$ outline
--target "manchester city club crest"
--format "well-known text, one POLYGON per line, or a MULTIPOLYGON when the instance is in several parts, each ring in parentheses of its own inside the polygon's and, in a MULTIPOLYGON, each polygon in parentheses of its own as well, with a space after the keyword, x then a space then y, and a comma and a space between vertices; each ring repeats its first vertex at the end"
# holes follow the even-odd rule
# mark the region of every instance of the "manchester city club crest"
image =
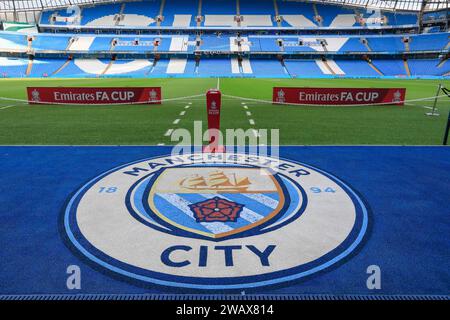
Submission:
POLYGON ((365 206, 356 193, 341 180, 319 169, 292 161, 254 155, 228 153, 224 154, 192 154, 143 160, 114 169, 94 179, 81 188, 71 200, 65 211, 64 228, 71 243, 81 254, 99 266, 133 281, 183 288, 218 290, 251 288, 276 284, 303 278, 325 269, 349 256, 361 242, 367 229, 368 218, 365 206))

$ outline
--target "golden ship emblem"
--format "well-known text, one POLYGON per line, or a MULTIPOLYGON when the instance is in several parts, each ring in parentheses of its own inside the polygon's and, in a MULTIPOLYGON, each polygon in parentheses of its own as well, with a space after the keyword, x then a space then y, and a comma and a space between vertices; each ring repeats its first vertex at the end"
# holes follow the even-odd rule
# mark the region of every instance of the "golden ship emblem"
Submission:
POLYGON ((239 177, 234 173, 228 176, 222 171, 214 171, 206 177, 198 174, 183 179, 179 182, 179 186, 185 189, 199 191, 230 192, 245 192, 250 187, 251 183, 248 177, 239 177))

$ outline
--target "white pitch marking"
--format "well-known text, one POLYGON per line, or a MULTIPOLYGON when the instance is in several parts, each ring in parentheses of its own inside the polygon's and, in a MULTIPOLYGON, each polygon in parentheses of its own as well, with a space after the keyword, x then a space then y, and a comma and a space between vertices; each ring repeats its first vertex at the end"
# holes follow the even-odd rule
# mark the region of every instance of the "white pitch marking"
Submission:
POLYGON ((180 121, 180 119, 175 119, 177 120, 174 120, 173 124, 178 124, 180 121))
POLYGON ((8 105, 10 106, 1 107, 0 110, 2 110, 10 108, 16 106, 14 105, 8 105))
POLYGON ((255 125, 255 121, 253 119, 249 119, 249 123, 252 125, 255 125))
POLYGON ((256 129, 252 129, 252 133, 253 133, 255 137, 258 137, 259 135, 257 130, 256 129))
POLYGON ((158 146, 164 146, 166 144, 162 143, 159 143, 158 146))
POLYGON ((188 104, 186 107, 185 105, 185 109, 189 109, 190 107, 188 104))
POLYGON ((181 116, 185 115, 186 111, 181 111, 180 113, 180 117, 181 116))
POLYGON ((243 107, 244 109, 248 109, 248 106, 244 105, 243 107))
POLYGON ((247 116, 251 116, 252 115, 250 111, 248 111, 246 112, 247 116))
POLYGON ((174 130, 175 129, 171 129, 167 130, 167 132, 165 134, 165 136, 170 136, 174 130))
POLYGON ((190 105, 192 105, 192 102, 187 103, 190 105))
POLYGON ((217 90, 220 90, 220 78, 217 78, 217 90))

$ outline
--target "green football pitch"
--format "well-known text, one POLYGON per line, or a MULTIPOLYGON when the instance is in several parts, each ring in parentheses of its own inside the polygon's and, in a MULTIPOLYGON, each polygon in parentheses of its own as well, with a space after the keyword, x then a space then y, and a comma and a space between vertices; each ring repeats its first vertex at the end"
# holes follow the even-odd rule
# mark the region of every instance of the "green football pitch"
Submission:
POLYGON ((165 102, 161 105, 97 106, 74 106, 48 105, 30 106, 18 100, 26 100, 26 86, 131 86, 161 86, 164 99, 204 94, 209 89, 219 86, 223 94, 245 98, 261 99, 271 101, 273 86, 326 87, 407 87, 407 104, 402 107, 396 106, 314 107, 279 105, 227 97, 223 98, 222 129, 279 129, 280 144, 285 145, 437 145, 442 143, 448 113, 450 109, 450 100, 447 96, 439 98, 437 104, 440 116, 429 117, 425 115, 433 104, 438 84, 450 87, 450 81, 420 80, 332 79, 230 79, 123 79, 0 79, 0 144, 7 145, 176 145, 170 138, 171 129, 183 128, 193 131, 193 121, 203 121, 206 127, 206 109, 204 97, 190 98, 165 102), (431 99, 417 101, 423 98, 431 99))

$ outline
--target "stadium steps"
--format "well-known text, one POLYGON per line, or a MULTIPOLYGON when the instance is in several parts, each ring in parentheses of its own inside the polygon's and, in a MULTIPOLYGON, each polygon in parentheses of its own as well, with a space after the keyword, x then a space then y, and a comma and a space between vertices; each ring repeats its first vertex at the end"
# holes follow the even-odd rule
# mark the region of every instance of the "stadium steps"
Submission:
POLYGON ((444 59, 439 62, 437 66, 437 68, 441 68, 448 60, 444 58, 444 59))
POLYGON ((197 27, 200 27, 202 22, 201 23, 202 12, 203 0, 199 0, 198 6, 197 17, 200 17, 200 19, 197 19, 196 17, 197 23, 197 27))
POLYGON ((194 74, 197 75, 199 74, 199 71, 200 59, 196 59, 195 64, 194 70, 194 74))
POLYGON ((285 73, 289 75, 290 78, 294 78, 287 67, 285 63, 284 58, 280 58, 282 59, 279 61, 282 66, 285 73))
POLYGON ((187 58, 171 58, 167 67, 166 73, 169 74, 184 74, 187 64, 187 58))
POLYGON ((329 67, 332 70, 333 74, 338 75, 345 75, 345 73, 334 60, 330 59, 328 60, 325 61, 325 62, 329 67))
POLYGON ((115 26, 118 26, 120 23, 122 19, 123 21, 124 16, 124 12, 126 4, 127 3, 122 3, 118 15, 116 15, 115 24, 115 26))
POLYGON ((110 43, 109 51, 114 51, 115 49, 115 45, 116 47, 115 42, 113 38, 110 43))
POLYGON ((249 58, 244 58, 240 61, 241 71, 244 74, 253 74, 253 72, 249 58))
POLYGON ((241 71, 241 66, 239 62, 238 58, 232 58, 231 61, 231 66, 232 74, 240 74, 242 70, 241 71))
MULTIPOLYGON (((166 0, 162 0, 161 3, 158 15, 160 17, 163 19, 164 17, 164 11, 166 0)), ((161 25, 161 21, 162 23, 161 19, 157 19, 157 26, 160 27, 161 25)))
POLYGON ((407 59, 404 59, 403 62, 407 76, 411 76, 411 73, 407 59))
POLYGON ((70 48, 74 42, 75 42, 77 38, 75 37, 71 37, 69 40, 67 45, 65 49, 66 51, 70 50, 70 48))
POLYGON ((316 20, 317 23, 318 21, 319 27, 323 27, 323 18, 322 20, 320 15, 319 12, 315 3, 314 3, 312 4, 315 15, 315 17, 319 18, 320 16, 320 19, 316 20))
POLYGON ((33 65, 33 59, 30 59, 29 58, 27 67, 26 72, 26 76, 29 76, 31 73, 33 65))
POLYGON ((72 61, 71 58, 68 58, 59 68, 52 73, 51 72, 51 76, 52 76, 56 75, 66 67, 67 67, 70 62, 72 61))
POLYGON ((450 48, 450 40, 445 47, 444 50, 449 50, 450 48))
POLYGON ((31 37, 28 37, 27 42, 27 50, 28 52, 32 50, 32 45, 34 37, 33 36, 29 36, 31 37))
POLYGON ((239 16, 241 15, 240 10, 240 0, 236 0, 236 15, 239 16))
POLYGON ((403 44, 404 44, 405 50, 406 52, 410 52, 410 39, 409 39, 406 37, 405 36, 402 40, 403 44), (407 40, 409 41, 406 41, 407 40))
POLYGON ((367 38, 361 38, 360 40, 362 44, 366 47, 369 52, 372 52, 372 48, 370 47, 369 42, 367 38))
POLYGON ((153 73, 154 70, 157 64, 158 60, 156 59, 154 59, 152 65, 149 69, 145 74, 146 76, 152 73, 153 73))
MULTIPOLYGON (((278 3, 277 5, 277 0, 273 0, 274 9, 275 13, 275 17, 279 17, 280 16, 279 12, 278 3)), ((282 27, 281 19, 280 21, 276 21, 278 27, 282 27)))
POLYGON ((384 76, 384 75, 371 61, 367 60, 366 61, 372 69, 376 71, 379 75, 384 76))
POLYGON ((326 61, 326 59, 316 59, 316 63, 321 70, 323 74, 331 75, 335 75, 335 73, 334 72, 326 61))
POLYGON ((111 60, 107 65, 103 71, 96 76, 99 77, 104 75, 104 74, 108 72, 109 68, 110 69, 114 62, 114 60, 111 60))

